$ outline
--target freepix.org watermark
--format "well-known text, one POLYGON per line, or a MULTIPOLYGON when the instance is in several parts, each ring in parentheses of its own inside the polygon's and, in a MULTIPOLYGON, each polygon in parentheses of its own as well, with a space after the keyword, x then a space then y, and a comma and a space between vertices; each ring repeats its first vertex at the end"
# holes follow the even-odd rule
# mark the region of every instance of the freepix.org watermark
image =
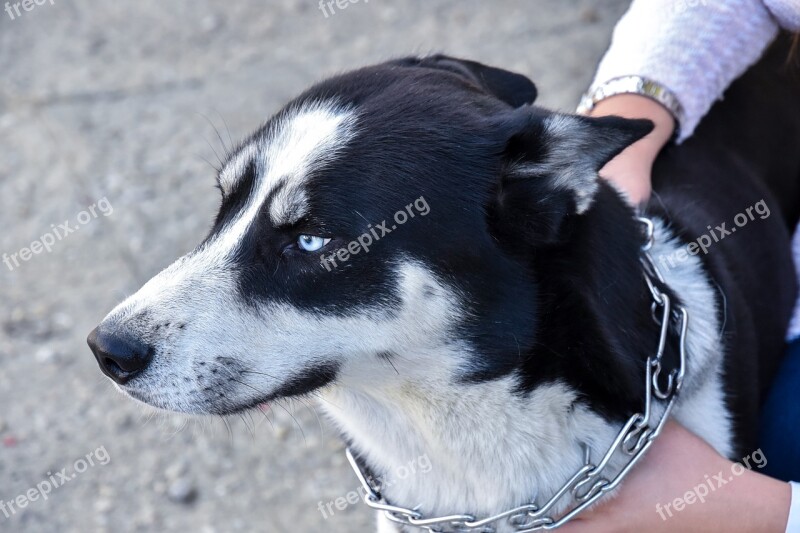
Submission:
POLYGON ((369 0, 319 0, 319 8, 326 19, 331 15, 335 15, 337 10, 344 10, 351 4, 355 4, 361 1, 368 4, 369 0))
POLYGON ((343 263, 349 260, 350 256, 355 255, 361 252, 367 253, 372 245, 417 215, 426 216, 430 211, 430 207, 423 195, 413 202, 406 205, 404 209, 397 211, 393 218, 393 223, 385 220, 374 226, 369 224, 367 230, 359 237, 335 251, 327 255, 321 253, 320 264, 329 272, 340 265, 337 260, 343 263))
POLYGON ((704 475, 705 480, 688 491, 682 496, 677 498, 663 506, 659 503, 656 504, 656 511, 662 520, 666 520, 687 507, 696 503, 704 503, 709 494, 719 489, 743 474, 747 470, 752 470, 754 466, 759 469, 767 465, 767 459, 760 448, 738 462, 731 464, 730 473, 727 477, 725 472, 721 471, 712 476, 704 475))
POLYGON ((85 472, 91 467, 98 465, 104 466, 110 462, 111 458, 105 447, 101 446, 73 463, 71 467, 66 467, 57 472, 47 472, 48 477, 29 489, 25 492, 8 501, 0 499, 0 511, 6 520, 24 509, 31 503, 40 499, 46 501, 52 491, 70 482, 85 472))
POLYGON ((47 3, 54 6, 54 0, 23 0, 20 2, 6 2, 5 5, 4 10, 12 20, 18 17, 22 16, 22 11, 29 12, 37 6, 41 6, 47 3))
POLYGON ((4 253, 2 257, 2 261, 10 271, 20 266, 21 262, 26 262, 36 255, 51 252, 55 244, 101 215, 106 216, 113 214, 113 207, 106 197, 105 197, 80 212, 76 217, 77 225, 68 220, 61 224, 51 224, 51 230, 38 238, 29 245, 12 254, 4 253))
MULTIPOLYGON (((372 481, 380 487, 382 491, 395 484, 398 480, 402 480, 414 475, 429 473, 432 469, 432 464, 427 454, 412 460, 406 465, 399 465, 394 472, 385 477, 378 477, 372 481)), ((350 505, 354 505, 362 501, 366 493, 365 488, 361 486, 356 490, 350 491, 344 496, 339 497, 326 503, 321 500, 318 504, 318 508, 324 519, 327 519, 335 514, 334 507, 339 511, 343 511, 350 505)))
POLYGON ((687 261, 689 257, 700 253, 707 254, 709 250, 714 244, 719 242, 756 219, 754 213, 759 216, 760 221, 770 217, 771 212, 764 199, 761 200, 736 215, 733 220, 734 226, 728 227, 726 221, 712 228, 711 224, 707 226, 708 232, 701 235, 695 240, 671 253, 659 255, 657 259, 660 266, 667 270, 687 261))

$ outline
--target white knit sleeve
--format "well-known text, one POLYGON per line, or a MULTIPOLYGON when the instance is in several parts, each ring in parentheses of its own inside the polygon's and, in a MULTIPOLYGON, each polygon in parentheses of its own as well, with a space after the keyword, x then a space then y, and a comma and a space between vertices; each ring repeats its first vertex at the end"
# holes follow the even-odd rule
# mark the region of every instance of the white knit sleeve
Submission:
POLYGON ((781 27, 794 32, 800 31, 800 0, 763 0, 766 6, 778 21, 781 27))
POLYGON ((798 533, 800 530, 800 484, 793 482, 791 484, 792 488, 792 492, 789 516, 786 529, 786 533, 798 533))
MULTIPOLYGON (((691 135, 700 120, 729 85, 760 57, 766 47, 775 38, 779 26, 773 14, 761 0, 634 0, 629 9, 614 28, 611 45, 600 63, 593 84, 593 88, 619 76, 640 76, 660 83, 676 95, 683 108, 683 115, 680 119, 679 142, 691 135)), ((800 10, 800 0, 772 0, 773 4, 799 6, 788 11, 796 16, 800 10)))

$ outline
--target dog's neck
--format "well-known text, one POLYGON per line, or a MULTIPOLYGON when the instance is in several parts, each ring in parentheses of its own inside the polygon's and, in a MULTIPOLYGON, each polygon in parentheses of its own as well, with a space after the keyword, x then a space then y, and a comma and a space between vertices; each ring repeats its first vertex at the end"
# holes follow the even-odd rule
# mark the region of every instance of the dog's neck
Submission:
MULTIPOLYGON (((602 457, 620 427, 590 409, 579 399, 580 393, 565 380, 558 379, 558 371, 548 365, 547 370, 553 378, 530 386, 525 394, 520 391, 520 373, 514 372, 498 379, 464 382, 463 363, 481 356, 470 345, 449 342, 427 352, 398 353, 388 365, 386 361, 359 362, 358 376, 349 376, 346 368, 337 384, 321 392, 325 408, 354 447, 361 460, 377 477, 389 477, 382 494, 394 505, 417 508, 426 516, 470 513, 482 518, 532 501, 545 502, 584 464, 583 446, 589 446, 593 457, 602 457)), ((587 316, 604 311, 588 300, 608 287, 593 286, 614 279, 631 283, 641 281, 641 287, 634 291, 620 291, 610 302, 628 314, 633 307, 651 322, 646 289, 641 277, 638 260, 638 228, 629 228, 631 253, 621 254, 618 249, 589 247, 594 255, 586 268, 614 268, 614 274, 601 279, 597 276, 577 276, 558 265, 542 276, 559 276, 558 280, 547 279, 543 291, 548 318, 534 321, 546 329, 549 323, 573 324, 576 314, 587 316), (579 281, 564 284, 562 276, 579 281)), ((567 353, 576 360, 592 354, 599 361, 614 360, 598 353, 616 348, 595 329, 589 327, 557 337, 543 331, 537 337, 537 346, 546 344, 547 350, 532 347, 525 358, 516 352, 508 355, 514 361, 544 369, 547 360, 567 353)), ((582 228, 572 230, 577 237, 602 239, 603 235, 581 235, 582 228)), ((655 344, 655 327, 648 340, 648 347, 655 344)), ((564 257, 564 264, 580 264, 571 257, 564 257)), ((616 319, 615 312, 607 312, 609 321, 616 319)), ((618 369, 610 364, 605 368, 612 372, 618 369)), ((608 389, 628 384, 617 382, 608 389)))
POLYGON ((484 517, 534 500, 538 494, 547 499, 582 465, 583 455, 581 443, 589 444, 598 455, 613 438, 616 430, 598 416, 575 404, 575 392, 565 385, 558 383, 540 386, 524 397, 514 391, 515 383, 511 377, 478 384, 455 385, 444 375, 428 375, 426 381, 400 380, 393 386, 381 385, 380 389, 340 387, 328 389, 323 394, 325 408, 353 444, 354 450, 373 473, 383 481, 383 495, 393 504, 420 509, 427 517, 470 512, 484 517))
MULTIPOLYGON (((520 394, 518 373, 480 383, 459 381, 459 362, 475 356, 467 345, 447 344, 429 353, 399 354, 390 365, 376 360, 373 368, 359 368, 362 378, 328 387, 321 392, 324 407, 348 439, 362 463, 377 476, 387 480, 382 493, 391 504, 416 508, 427 517, 468 513, 482 518, 532 501, 545 502, 584 464, 582 446, 588 446, 594 458, 602 457, 622 424, 590 408, 578 397, 582 395, 564 380, 549 379, 520 394)), ((575 329, 566 339, 541 332, 548 351, 534 352, 528 359, 540 364, 555 353, 569 353, 571 364, 611 364, 602 370, 591 369, 599 375, 626 374, 618 361, 637 356, 644 357, 655 347, 657 331, 650 316, 646 289, 608 291, 609 277, 592 275, 583 286, 553 284, 550 296, 557 302, 548 312, 549 323, 573 323, 576 313, 607 313, 606 320, 619 321, 621 331, 645 330, 640 340, 604 338, 596 332, 575 329), (563 304, 567 290, 584 295, 576 308, 563 304), (642 328, 629 320, 631 315, 644 318, 642 328), (609 301, 609 309, 602 308, 602 301, 609 301), (566 351, 566 346, 585 348, 566 351)), ((666 272, 667 281, 683 301, 691 303, 696 329, 689 335, 691 375, 685 387, 682 403, 689 408, 675 410, 676 417, 723 452, 729 447, 729 429, 723 417, 718 424, 697 424, 686 396, 704 396, 722 412, 725 408, 713 378, 695 392, 694 376, 716 376, 717 368, 711 364, 713 354, 719 349, 712 290, 703 275, 698 260, 666 272)), ((631 382, 593 383, 592 395, 614 403, 628 415, 640 408, 644 380, 627 368, 631 382)), ((596 249, 588 267, 595 273, 605 266, 619 270, 615 284, 636 283, 642 279, 637 254, 621 254, 611 247, 596 249)), ((676 250, 681 244, 671 240, 661 225, 657 225, 661 249, 676 250)))

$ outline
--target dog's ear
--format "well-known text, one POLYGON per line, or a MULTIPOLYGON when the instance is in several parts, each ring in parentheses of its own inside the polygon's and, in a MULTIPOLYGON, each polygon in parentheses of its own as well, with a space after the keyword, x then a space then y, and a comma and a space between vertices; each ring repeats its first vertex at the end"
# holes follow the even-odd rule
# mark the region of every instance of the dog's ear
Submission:
POLYGON ((487 92, 515 108, 533 103, 537 96, 537 91, 533 82, 523 75, 498 68, 488 66, 474 61, 458 59, 444 55, 439 54, 421 58, 410 58, 404 61, 421 67, 441 69, 461 75, 487 92))
POLYGON ((653 124, 648 120, 633 120, 616 117, 593 118, 574 115, 546 113, 529 107, 516 110, 501 126, 506 138, 504 166, 500 180, 496 185, 489 211, 492 231, 522 240, 531 245, 558 242, 559 232, 566 217, 585 213, 590 207, 598 188, 598 170, 629 145, 643 137, 652 130, 653 124))

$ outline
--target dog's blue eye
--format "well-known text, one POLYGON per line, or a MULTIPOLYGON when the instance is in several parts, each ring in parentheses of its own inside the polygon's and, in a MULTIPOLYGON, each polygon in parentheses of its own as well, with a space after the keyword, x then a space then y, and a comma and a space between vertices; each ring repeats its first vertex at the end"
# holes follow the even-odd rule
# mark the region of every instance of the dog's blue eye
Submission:
POLYGON ((314 252, 319 250, 329 243, 331 239, 318 236, 308 235, 300 235, 297 240, 297 244, 300 249, 310 252, 314 252))

